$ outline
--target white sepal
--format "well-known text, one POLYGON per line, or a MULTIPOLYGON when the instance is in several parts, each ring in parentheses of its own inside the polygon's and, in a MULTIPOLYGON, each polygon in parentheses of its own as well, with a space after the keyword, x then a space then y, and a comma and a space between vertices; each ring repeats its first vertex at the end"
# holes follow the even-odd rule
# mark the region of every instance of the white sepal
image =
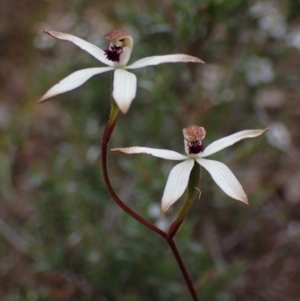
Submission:
POLYGON ((123 69, 116 69, 114 73, 113 92, 113 97, 118 106, 123 113, 125 114, 128 110, 136 94, 137 82, 136 76, 134 74, 127 71, 123 69))
POLYGON ((113 66, 113 62, 107 59, 103 50, 96 46, 82 39, 72 35, 60 32, 43 30, 43 32, 52 36, 58 39, 68 41, 74 44, 87 52, 96 58, 96 59, 109 66, 113 66))
POLYGON ((189 177, 195 161, 192 159, 188 159, 183 162, 176 165, 171 171, 168 178, 167 182, 162 199, 161 209, 163 213, 167 211, 171 205, 175 203, 183 194, 188 185, 189 177))
POLYGON ((145 147, 141 147, 135 146, 136 147, 120 148, 111 149, 111 151, 115 151, 126 154, 147 154, 160 158, 171 160, 184 160, 188 158, 187 156, 181 154, 174 151, 162 149, 158 149, 145 147))
POLYGON ((112 67, 99 67, 97 68, 89 68, 80 70, 73 73, 68 76, 52 87, 38 100, 38 104, 45 101, 60 94, 70 91, 80 86, 93 76, 99 74, 115 69, 112 67))
POLYGON ((220 162, 214 160, 210 160, 201 158, 197 158, 196 161, 208 171, 217 185, 229 196, 246 204, 248 204, 248 200, 246 195, 241 184, 240 183, 229 168, 224 164, 220 162))
POLYGON ((156 65, 164 63, 172 63, 187 62, 204 63, 203 61, 196 57, 191 56, 183 54, 171 54, 173 55, 168 55, 154 56, 148 57, 141 59, 126 67, 126 69, 135 69, 144 67, 149 66, 156 65))
POLYGON ((248 138, 253 138, 261 135, 265 133, 268 129, 263 129, 265 130, 247 130, 241 131, 223 138, 217 140, 212 143, 205 148, 204 152, 199 155, 200 158, 206 157, 215 153, 227 147, 232 145, 241 140, 248 138))

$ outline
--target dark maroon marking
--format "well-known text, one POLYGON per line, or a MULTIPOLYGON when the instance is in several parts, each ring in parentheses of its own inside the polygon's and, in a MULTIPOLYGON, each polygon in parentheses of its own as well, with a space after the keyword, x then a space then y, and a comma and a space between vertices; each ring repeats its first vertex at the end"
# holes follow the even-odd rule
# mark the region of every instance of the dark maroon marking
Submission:
POLYGON ((198 140, 199 141, 187 141, 188 143, 188 150, 189 154, 197 154, 204 151, 205 149, 204 144, 203 146, 202 141, 198 140))
POLYGON ((110 60, 114 62, 119 62, 120 60, 120 56, 123 51, 123 49, 120 45, 120 47, 114 45, 110 45, 107 50, 104 51, 105 54, 108 60, 110 60))

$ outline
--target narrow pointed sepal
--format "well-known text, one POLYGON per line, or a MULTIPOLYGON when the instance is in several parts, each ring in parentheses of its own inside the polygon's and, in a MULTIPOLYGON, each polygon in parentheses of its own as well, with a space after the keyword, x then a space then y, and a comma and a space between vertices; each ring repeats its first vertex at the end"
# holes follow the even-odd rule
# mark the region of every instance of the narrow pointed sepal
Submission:
POLYGON ((246 204, 248 204, 248 199, 244 191, 242 186, 229 168, 224 164, 220 162, 214 160, 210 160, 201 158, 197 158, 196 161, 208 171, 217 185, 229 196, 246 204))
POLYGON ((161 210, 164 214, 170 207, 172 205, 182 196, 187 187, 189 179, 190 174, 195 162, 193 159, 188 159, 183 162, 176 165, 171 171, 168 178, 167 182, 162 199, 161 210))
POLYGON ((98 68, 93 68, 83 69, 75 72, 71 74, 62 80, 47 91, 38 101, 38 103, 41 103, 52 98, 56 96, 72 90, 80 86, 93 76, 99 74, 109 71, 114 69, 111 67, 100 67, 98 68))
POLYGON ((126 67, 126 69, 135 69, 144 67, 149 66, 156 65, 164 63, 178 63, 182 62, 187 63, 187 62, 200 63, 204 63, 202 60, 196 57, 191 56, 183 54, 171 54, 173 55, 168 55, 154 56, 148 57, 141 59, 126 67))
POLYGON ((184 160, 188 158, 187 156, 181 154, 174 151, 162 149, 149 148, 145 147, 141 147, 135 146, 136 147, 121 148, 117 148, 111 149, 111 151, 115 151, 126 154, 147 154, 160 158, 171 160, 184 160))
POLYGON ((211 155, 223 149, 236 143, 241 140, 249 138, 253 138, 261 135, 265 133, 269 128, 262 130, 247 130, 241 131, 223 138, 217 140, 212 143, 206 147, 204 151, 200 156, 201 157, 206 157, 211 155))
POLYGON ((109 66, 113 66, 113 62, 107 59, 103 50, 93 44, 86 41, 73 35, 65 33, 54 31, 43 30, 43 32, 51 36, 60 40, 63 40, 68 41, 74 44, 80 48, 84 50, 96 58, 96 59, 109 66))

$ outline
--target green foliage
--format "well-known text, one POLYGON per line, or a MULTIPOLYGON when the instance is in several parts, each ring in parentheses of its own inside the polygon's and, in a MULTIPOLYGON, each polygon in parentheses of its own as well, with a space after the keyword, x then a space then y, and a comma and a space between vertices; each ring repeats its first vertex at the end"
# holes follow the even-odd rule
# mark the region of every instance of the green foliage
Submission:
MULTIPOLYGON (((299 217, 299 193, 297 189, 299 174, 299 133, 299 14, 300 2, 268 0, 246 1, 239 0, 139 1, 45 1, 28 0, 26 5, 9 0, 0 5, 1 72, 0 127, 0 219, 5 222, 0 228, 0 297, 9 301, 116 301, 189 300, 190 296, 170 251, 164 241, 123 213, 111 199, 105 188, 101 174, 100 153, 101 135, 110 111, 110 73, 97 76, 78 89, 39 105, 33 103, 48 88, 73 71, 100 65, 95 59, 73 45, 60 41, 56 43, 38 32, 43 28, 72 33, 105 48, 107 43, 101 37, 109 30, 121 28, 131 33, 135 39, 131 62, 146 56, 173 53, 185 53, 204 59, 205 65, 183 64, 169 64, 134 70, 138 78, 137 95, 128 113, 120 116, 109 147, 143 146, 170 149, 183 153, 182 128, 194 123, 205 127, 207 132, 204 144, 243 129, 273 127, 275 122, 280 123, 291 137, 294 145, 289 142, 284 147, 263 137, 243 142, 213 157, 227 164, 239 178, 249 198, 250 207, 240 204, 223 194, 204 170, 201 176, 201 199, 195 201, 176 238, 181 253, 191 274, 201 300, 223 301, 245 300, 296 300, 300 293, 297 280, 299 217)), ((170 224, 180 208, 180 201, 164 217, 151 213, 151 206, 159 206, 163 190, 170 170, 174 164, 149 156, 125 156, 109 153, 109 172, 114 187, 124 202, 153 223, 170 224)), ((287 137, 280 136, 279 143, 287 137)))

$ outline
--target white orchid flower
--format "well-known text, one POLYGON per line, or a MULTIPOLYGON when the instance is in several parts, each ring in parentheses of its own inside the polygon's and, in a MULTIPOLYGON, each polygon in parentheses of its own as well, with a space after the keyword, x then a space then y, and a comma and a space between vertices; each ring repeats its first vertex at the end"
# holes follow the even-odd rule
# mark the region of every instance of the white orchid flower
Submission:
POLYGON ((183 54, 174 54, 148 57, 141 59, 130 65, 126 65, 130 57, 133 45, 133 39, 124 31, 118 29, 103 36, 110 41, 108 49, 104 51, 96 46, 84 40, 69 34, 53 31, 48 31, 44 30, 44 32, 58 39, 71 42, 86 51, 108 67, 101 67, 82 69, 71 74, 52 87, 39 99, 39 103, 43 102, 58 95, 72 90, 80 86, 93 76, 95 75, 114 70, 113 89, 113 98, 120 109, 123 113, 127 112, 136 94, 137 80, 134 74, 124 69, 135 69, 158 64, 165 63, 187 62, 204 63, 198 58, 183 54))
POLYGON ((126 154, 140 154, 142 153, 169 160, 184 160, 183 162, 176 165, 171 171, 169 175, 162 199, 161 211, 164 212, 182 196, 187 187, 191 171, 194 165, 195 161, 209 172, 216 184, 229 196, 248 205, 248 200, 242 186, 229 168, 224 164, 218 161, 203 159, 243 139, 257 137, 264 133, 269 129, 261 130, 244 130, 215 141, 205 148, 202 142, 206 134, 205 128, 194 125, 191 125, 183 130, 185 149, 187 155, 183 155, 174 151, 162 149, 158 149, 143 147, 115 148, 111 151, 117 151, 126 154))

